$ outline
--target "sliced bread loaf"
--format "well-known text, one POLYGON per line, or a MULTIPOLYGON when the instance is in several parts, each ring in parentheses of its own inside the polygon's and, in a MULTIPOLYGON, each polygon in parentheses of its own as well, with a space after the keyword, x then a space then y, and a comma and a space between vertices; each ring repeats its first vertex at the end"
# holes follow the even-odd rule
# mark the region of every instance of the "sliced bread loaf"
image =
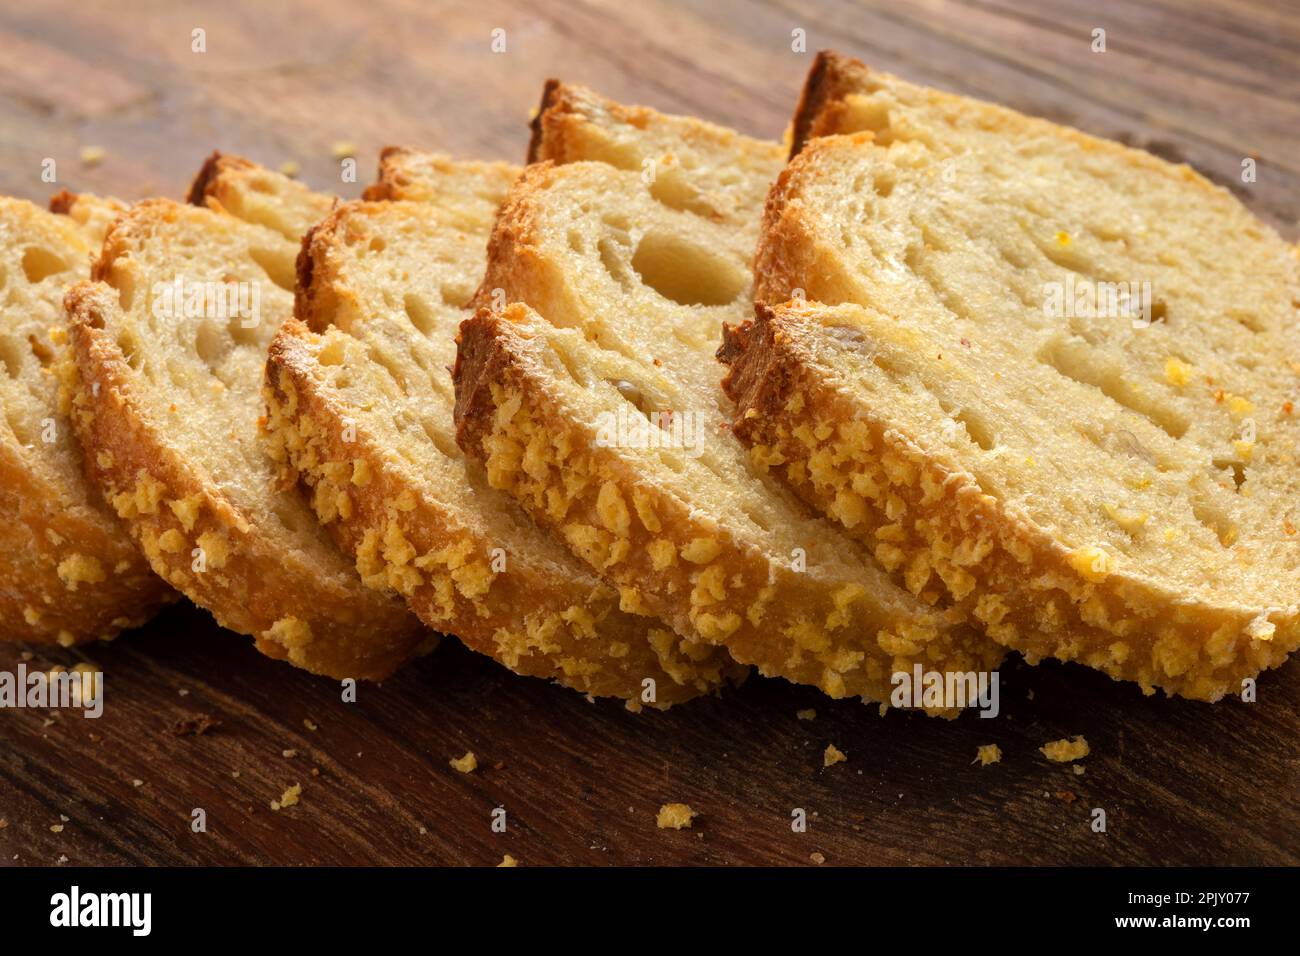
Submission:
POLYGON ((156 572, 231 629, 253 635, 263 653, 332 677, 381 679, 433 640, 401 602, 364 587, 352 566, 329 539, 295 489, 281 487, 259 434, 260 392, 267 347, 278 326, 291 313, 296 245, 277 232, 218 212, 158 199, 137 203, 110 227, 90 280, 73 287, 66 299, 75 370, 70 383, 73 422, 86 452, 85 469, 125 521, 156 572))
POLYGON ((739 318, 748 307, 751 279, 748 266, 766 188, 781 165, 781 149, 699 121, 619 106, 582 89, 551 85, 535 128, 535 159, 511 192, 493 233, 477 315, 463 325, 455 372, 458 440, 468 454, 485 461, 489 482, 515 496, 539 523, 558 532, 580 557, 618 587, 625 607, 664 618, 681 633, 726 646, 737 660, 758 665, 763 672, 818 686, 831 695, 888 700, 893 673, 913 666, 968 671, 995 667, 1002 650, 969 630, 956 628, 887 578, 866 552, 826 520, 814 519, 778 482, 762 474, 726 429, 714 349, 722 320, 739 318))
POLYGON ((454 361, 456 329, 482 270, 494 213, 517 169, 500 164, 463 164, 425 154, 403 153, 422 160, 420 202, 345 202, 308 234, 298 262, 297 317, 285 323, 271 346, 265 393, 277 455, 308 490, 318 518, 355 562, 366 584, 402 594, 420 619, 522 674, 552 679, 583 692, 662 708, 708 691, 744 672, 721 651, 682 639, 658 621, 619 609, 619 596, 548 534, 538 529, 507 496, 491 488, 455 445, 450 365, 454 361))
POLYGON ((95 239, 90 213, 106 213, 114 201, 88 199, 79 206, 83 217, 58 216, 21 199, 0 198, 0 399, 4 413, 0 426, 0 639, 69 645, 96 638, 112 638, 124 629, 141 624, 174 595, 142 559, 120 522, 81 474, 81 455, 64 408, 59 407, 56 370, 67 348, 61 300, 70 285, 87 276, 95 239))
POLYGON ((795 127, 809 135, 859 127, 868 131, 808 140, 772 191, 756 264, 758 300, 775 304, 726 340, 737 434, 753 444, 753 457, 784 475, 805 499, 849 529, 914 593, 941 590, 940 603, 972 616, 996 639, 1034 659, 1050 656, 1079 661, 1150 688, 1211 700, 1242 690, 1242 681, 1283 660, 1300 642, 1297 479, 1300 427, 1292 408, 1299 370, 1300 265, 1290 248, 1227 193, 1183 166, 997 107, 915 86, 842 60, 822 58, 795 127))

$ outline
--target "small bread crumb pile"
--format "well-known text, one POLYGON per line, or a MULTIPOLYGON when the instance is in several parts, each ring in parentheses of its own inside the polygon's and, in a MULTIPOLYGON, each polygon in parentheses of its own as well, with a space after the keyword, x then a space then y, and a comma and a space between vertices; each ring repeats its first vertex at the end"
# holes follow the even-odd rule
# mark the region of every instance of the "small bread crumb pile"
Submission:
POLYGON ((302 786, 299 784, 294 784, 286 789, 278 801, 272 801, 269 806, 274 811, 293 806, 298 804, 302 791, 302 786))
POLYGON ((517 860, 509 854, 505 854, 501 862, 497 864, 497 868, 508 867, 518 867, 519 865, 517 860))
POLYGON ((823 754, 824 767, 829 767, 841 762, 845 762, 849 759, 846 754, 842 752, 832 744, 828 744, 823 754))
POLYGON ((1050 742, 1042 746, 1040 750, 1049 761, 1056 762, 1068 762, 1080 759, 1089 755, 1090 748, 1085 738, 1081 734, 1069 739, 1062 739, 1050 742))
POLYGON ((1002 754, 1000 748, 997 744, 990 744, 978 747, 977 752, 977 756, 974 762, 978 762, 982 766, 987 766, 1001 761, 1002 754))
POLYGON ((682 803, 671 803, 661 806, 657 816, 657 828, 662 829, 672 829, 679 830, 685 828, 691 828, 693 819, 697 814, 689 805, 682 803))
POLYGON ((449 765, 456 770, 462 773, 468 774, 476 770, 478 766, 477 758, 474 752, 470 751, 460 758, 454 758, 449 761, 449 765))

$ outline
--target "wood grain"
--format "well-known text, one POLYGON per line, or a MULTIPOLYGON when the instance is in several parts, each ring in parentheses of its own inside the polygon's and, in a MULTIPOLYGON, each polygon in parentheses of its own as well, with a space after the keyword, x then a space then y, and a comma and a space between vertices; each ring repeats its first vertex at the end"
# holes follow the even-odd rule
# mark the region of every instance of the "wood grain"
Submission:
MULTIPOLYGON (((1003 672, 1003 716, 947 722, 828 700, 808 689, 756 678, 741 689, 663 714, 636 714, 508 673, 452 643, 347 705, 338 686, 265 659, 189 605, 178 605, 141 632, 82 651, 41 652, 28 666, 92 662, 105 671, 106 715, 93 721, 69 712, 0 710, 0 863, 13 864, 291 863, 495 864, 508 852, 525 864, 807 864, 819 852, 829 864, 1036 863, 1300 863, 1300 663, 1263 677, 1259 703, 1199 704, 1151 697, 1075 666, 1010 664, 1003 672), (1042 743, 1081 733, 1093 747, 1082 777, 1041 757, 1042 743), (692 830, 657 831, 657 807, 680 800, 701 813, 692 830), (177 735, 178 724, 200 714, 221 722, 207 733, 177 735), (998 742, 1004 759, 990 768, 972 764, 977 746, 998 742), (269 806, 292 783, 304 785, 300 804, 277 811, 269 806), (465 776, 447 763, 473 749, 480 769, 465 776), (847 764, 821 766, 828 742, 850 755, 847 764), (1093 807, 1107 811, 1108 833, 1089 829, 1093 807), (190 832, 193 809, 206 810, 208 833, 190 832), (790 829, 796 807, 810 814, 807 834, 790 829), (491 832, 491 811, 506 809, 507 833, 491 832)), ((981 96, 1192 162, 1292 238, 1300 229, 1300 7, 1233 0, 1077 3, 1066 0, 897 3, 783 0, 758 3, 474 2, 98 3, 59 1, 0 10, 0 191, 40 200, 61 186, 133 197, 179 194, 213 147, 275 165, 294 159, 312 185, 352 195, 364 184, 379 146, 398 142, 476 157, 521 159, 528 114, 547 75, 588 83, 617 98, 700 115, 757 134, 780 136, 811 55, 791 52, 791 30, 806 30, 808 52, 830 45, 911 79, 981 96), (362 183, 341 184, 334 144, 357 144, 362 183), (88 144, 106 148, 102 164, 83 167, 77 155, 88 144), (1258 182, 1240 182, 1243 157, 1258 159, 1258 182), (1107 29, 1107 53, 1090 52, 1092 28, 1107 29), (490 53, 491 30, 506 30, 507 53, 490 53), (57 160, 58 184, 40 180, 44 158, 57 160), (191 30, 206 30, 207 53, 191 52, 191 30)), ((0 646, 0 670, 16 670, 21 649, 0 646)))

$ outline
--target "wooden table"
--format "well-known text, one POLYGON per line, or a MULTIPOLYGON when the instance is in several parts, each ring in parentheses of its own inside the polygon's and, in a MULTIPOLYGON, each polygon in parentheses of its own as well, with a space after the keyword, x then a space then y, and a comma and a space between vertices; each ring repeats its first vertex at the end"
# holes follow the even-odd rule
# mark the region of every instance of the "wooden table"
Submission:
MULTIPOLYGON (((756 678, 740 689, 663 714, 637 714, 509 673, 452 642, 346 705, 336 685, 267 660, 187 604, 109 646, 39 652, 29 666, 92 662, 106 672, 106 714, 96 722, 68 712, 0 711, 0 863, 17 864, 280 863, 496 864, 508 852, 523 864, 734 863, 953 863, 1300 863, 1297 741, 1300 737, 1300 661, 1262 678, 1258 703, 1208 705, 1150 697, 1076 666, 1010 664, 1003 670, 1003 717, 946 722, 825 699, 813 690, 756 678), (1082 776, 1038 753, 1042 743, 1082 733, 1092 746, 1082 776), (655 813, 664 802, 686 802, 701 814, 690 831, 656 830, 655 813), (999 743, 1003 761, 985 768, 972 763, 979 744, 999 743), (304 786, 300 804, 276 811, 270 806, 292 783, 304 786), (447 763, 473 749, 480 769, 466 776, 447 763), (822 753, 833 742, 849 761, 824 769, 822 753), (490 829, 494 808, 507 810, 507 833, 490 829), (1093 808, 1106 810, 1107 833, 1090 829, 1093 808), (807 810, 807 833, 791 832, 795 808, 807 810), (207 833, 191 832, 193 809, 206 811, 207 833), (196 735, 195 716, 220 722, 196 735)), ((811 54, 791 52, 792 30, 805 30, 809 52, 830 45, 909 78, 996 100, 1194 163, 1294 240, 1300 206, 1300 7, 1235 0, 1074 3, 1065 0, 937 2, 543 2, 520 7, 495 0, 462 3, 364 2, 96 4, 61 0, 0 11, 0 191, 41 200, 59 186, 136 197, 180 194, 205 154, 217 146, 275 166, 293 159, 311 185, 354 195, 360 186, 339 184, 333 143, 356 143, 366 175, 378 147, 397 142, 478 157, 523 158, 528 112, 548 75, 585 82, 616 98, 699 115, 773 138, 781 133, 811 54), (56 159, 58 186, 40 180, 43 159, 56 159), (1257 182, 1240 181, 1244 157, 1257 159, 1257 182), (106 150, 98 166, 78 161, 85 146, 106 150), (1091 52, 1093 28, 1106 29, 1106 53, 1091 52), (506 52, 490 52, 492 29, 505 30, 506 52), (194 29, 203 28, 207 52, 192 52, 194 29)), ((20 650, 0 647, 0 669, 15 670, 20 650)))

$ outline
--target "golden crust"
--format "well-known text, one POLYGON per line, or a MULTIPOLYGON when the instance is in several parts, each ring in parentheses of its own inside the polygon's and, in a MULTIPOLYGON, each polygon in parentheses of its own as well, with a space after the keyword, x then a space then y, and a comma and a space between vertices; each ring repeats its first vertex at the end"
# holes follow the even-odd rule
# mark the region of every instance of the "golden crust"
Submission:
MULTIPOLYGON (((619 594, 576 567, 547 569, 530 564, 528 556, 510 550, 512 541, 484 538, 465 520, 467 503, 432 500, 355 419, 353 411, 324 388, 312 370, 322 338, 296 319, 285 323, 273 344, 267 368, 268 432, 276 441, 290 480, 299 480, 310 497, 318 517, 342 550, 355 558, 362 580, 372 587, 401 594, 420 619, 523 675, 555 680, 586 694, 622 698, 639 706, 648 679, 655 683, 651 707, 666 708, 741 678, 744 670, 708 648, 688 644, 652 620, 620 610, 619 594), (500 549, 505 568, 492 570, 493 549, 500 549)), ((492 494, 466 484, 465 494, 492 494)))
POLYGON ((152 571, 95 492, 46 481, 6 440, 0 447, 0 545, 0 574, 5 582, 0 591, 0 639, 67 646, 97 639, 112 639, 122 631, 142 625, 177 596, 152 571))
MULTIPOLYGON (((996 667, 1003 653, 972 629, 949 629, 939 614, 930 619, 892 618, 887 610, 872 606, 864 590, 849 583, 833 589, 814 575, 774 567, 766 555, 740 541, 731 540, 691 503, 645 480, 634 463, 602 444, 555 390, 541 355, 544 321, 517 303, 499 315, 485 308, 463 324, 455 369, 457 440, 467 453, 484 461, 491 484, 510 492, 539 524, 554 529, 580 555, 630 598, 683 632, 726 647, 737 660, 757 666, 763 673, 817 686, 833 697, 858 696, 875 701, 889 700, 892 674, 911 671, 914 665, 958 671, 983 671, 996 667)), ((817 542, 807 541, 805 549, 814 554, 817 542)))
MULTIPOLYGON (((73 425, 84 449, 86 475, 102 490, 157 573, 207 610, 226 628, 253 635, 261 652, 317 673, 339 678, 382 679, 411 657, 431 647, 433 640, 398 601, 383 597, 354 579, 342 558, 326 567, 295 546, 293 533, 263 527, 259 518, 244 511, 168 440, 165 418, 138 392, 135 373, 108 328, 120 307, 116 291, 102 282, 82 282, 65 298, 76 373, 68 383, 73 425)), ((94 275, 107 277, 117 256, 130 249, 135 235, 149 231, 150 217, 179 215, 173 203, 153 202, 139 204, 110 231, 94 275)))
MULTIPOLYGON (((295 319, 285 324, 272 344, 267 369, 268 428, 288 480, 302 483, 318 517, 370 586, 400 593, 420 619, 522 674, 553 679, 582 692, 665 708, 742 677, 745 670, 716 649, 684 641, 653 620, 621 609, 619 595, 555 545, 519 536, 510 524, 488 519, 504 502, 467 472, 458 491, 437 493, 433 475, 412 474, 411 465, 368 428, 370 416, 325 375, 323 352, 355 371, 350 382, 365 377, 373 361, 366 353, 366 321, 390 330, 384 347, 414 347, 422 334, 400 317, 394 322, 367 314, 348 268, 356 238, 436 220, 452 241, 463 234, 477 258, 490 222, 476 210, 514 175, 482 164, 462 164, 428 154, 407 154, 413 168, 403 188, 420 189, 420 203, 346 202, 308 232, 298 257, 295 319), (351 317, 345 330, 335 325, 341 312, 351 317), (646 695, 646 680, 654 681, 654 695, 646 695)), ((452 416, 431 392, 420 406, 420 414, 452 416)), ((417 295, 423 287, 416 282, 407 291, 417 295)))
MULTIPOLYGON (((43 278, 26 299, 15 298, 5 317, 7 325, 0 338, 11 377, 4 382, 4 388, 22 390, 0 430, 0 634, 0 640, 69 645, 95 639, 111 639, 125 629, 141 625, 175 596, 139 556, 117 518, 80 474, 80 451, 69 438, 71 431, 66 411, 58 406, 56 377, 66 360, 58 304, 42 297, 55 295, 63 275, 68 283, 85 274, 94 230, 80 219, 51 215, 24 201, 1 199, 0 215, 12 239, 36 245, 65 260, 66 272, 43 278), (33 422, 26 422, 27 412, 16 407, 19 402, 32 410, 33 422), (43 325, 40 310, 48 311, 51 322, 43 325), (24 434, 33 423, 41 434, 24 434), (30 336, 16 351, 17 339, 30 336)), ((60 193, 58 206, 70 209, 80 197, 60 193)), ((17 285, 21 269, 8 280, 17 285)))

